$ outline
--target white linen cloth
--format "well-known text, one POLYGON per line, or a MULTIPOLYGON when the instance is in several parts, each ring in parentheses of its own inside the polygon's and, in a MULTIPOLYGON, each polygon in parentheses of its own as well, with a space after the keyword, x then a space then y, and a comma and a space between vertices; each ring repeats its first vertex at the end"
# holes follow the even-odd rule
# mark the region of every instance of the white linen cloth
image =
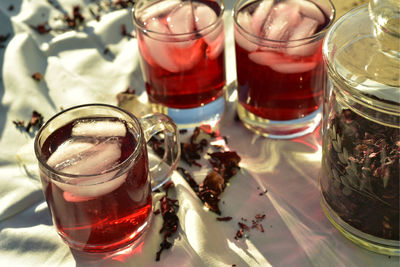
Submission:
MULTIPOLYGON (((128 32, 134 31, 129 9, 116 10, 102 15, 100 21, 95 21, 84 7, 96 1, 74 0, 53 1, 37 0, 1 0, 0 5, 0 35, 11 34, 0 51, 1 66, 0 99, 0 266, 230 266, 234 264, 238 266, 399 266, 399 258, 379 255, 358 247, 342 236, 327 220, 320 206, 320 194, 318 188, 318 177, 321 154, 319 130, 305 137, 287 141, 270 140, 253 134, 240 123, 234 120, 234 102, 230 102, 227 113, 220 125, 221 135, 228 137, 228 147, 241 155, 241 171, 233 177, 222 195, 221 208, 223 216, 233 216, 232 221, 220 222, 216 220, 217 215, 205 209, 202 203, 180 175, 175 172, 172 178, 176 186, 175 193, 180 205, 178 213, 181 225, 173 238, 173 247, 163 252, 159 263, 154 260, 162 238, 159 232, 162 222, 161 215, 155 216, 142 244, 131 251, 105 259, 72 253, 55 231, 43 196, 33 149, 33 135, 18 131, 13 124, 13 120, 29 120, 33 110, 40 112, 46 120, 62 109, 79 104, 94 102, 117 104, 116 95, 129 87, 136 89, 137 94, 143 93, 144 88, 139 65, 136 39, 121 35, 121 25, 125 24, 128 32), (49 3, 57 3, 70 15, 73 5, 81 5, 85 20, 85 28, 59 33, 38 34, 32 27, 48 21, 50 26, 60 27, 62 13, 49 3), (264 232, 254 229, 246 233, 247 238, 234 239, 240 221, 249 225, 256 214, 266 214, 263 222, 264 232), (43 81, 36 81, 30 76, 37 71, 43 75, 43 81), (103 54, 105 48, 109 48, 109 53, 103 54)), ((231 11, 234 2, 227 0, 225 16, 226 26, 226 54, 228 83, 235 79, 234 50, 231 11)), ((187 167, 200 183, 209 170, 205 168, 187 167)), ((162 194, 155 194, 154 199, 155 204, 162 194)))

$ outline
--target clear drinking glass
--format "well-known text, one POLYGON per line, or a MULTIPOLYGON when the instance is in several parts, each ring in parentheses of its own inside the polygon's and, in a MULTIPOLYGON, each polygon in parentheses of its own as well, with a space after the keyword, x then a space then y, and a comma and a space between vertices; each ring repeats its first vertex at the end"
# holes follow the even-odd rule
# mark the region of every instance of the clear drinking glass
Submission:
POLYGON ((334 18, 335 10, 330 0, 286 0, 282 1, 266 0, 239 0, 234 7, 234 29, 236 60, 238 99, 238 115, 246 127, 258 133, 268 137, 281 139, 297 137, 313 131, 319 123, 322 117, 322 110, 323 92, 326 85, 326 74, 322 57, 322 41, 334 18))
POLYGON ((152 212, 152 190, 166 182, 177 165, 180 155, 179 134, 175 125, 168 117, 162 114, 154 114, 138 119, 131 114, 115 106, 99 104, 88 104, 64 110, 45 123, 38 133, 35 140, 35 151, 39 164, 40 175, 46 200, 52 216, 53 222, 61 238, 72 248, 80 251, 102 253, 119 250, 138 240, 149 225, 152 212), (165 156, 154 169, 149 170, 149 161, 146 144, 150 137, 161 131, 165 137, 165 156))
POLYGON ((195 0, 188 1, 178 0, 139 0, 135 5, 132 12, 134 25, 136 30, 141 61, 141 67, 148 96, 154 110, 167 114, 180 126, 204 123, 214 124, 222 117, 225 106, 225 86, 224 27, 223 20, 224 6, 221 1, 195 0))

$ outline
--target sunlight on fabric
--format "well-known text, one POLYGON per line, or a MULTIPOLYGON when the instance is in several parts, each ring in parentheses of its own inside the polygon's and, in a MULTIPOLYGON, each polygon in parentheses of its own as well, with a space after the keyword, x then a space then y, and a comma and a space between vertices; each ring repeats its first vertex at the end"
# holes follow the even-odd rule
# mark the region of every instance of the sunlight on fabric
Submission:
POLYGON ((296 160, 304 161, 312 163, 315 162, 317 163, 321 161, 322 153, 322 147, 318 145, 319 146, 316 146, 317 149, 314 153, 298 152, 291 153, 293 154, 293 158, 296 160))
POLYGON ((242 163, 245 168, 252 170, 253 173, 268 173, 273 172, 280 161, 281 145, 283 143, 276 142, 273 140, 269 140, 265 139, 260 146, 259 153, 256 157, 251 157, 254 159, 250 161, 243 157, 242 163))
POLYGON ((201 219, 194 209, 187 209, 186 211, 184 224, 185 222, 185 229, 191 229, 191 231, 187 232, 187 236, 188 240, 189 241, 192 248, 196 251, 200 251, 204 250, 204 237, 202 232, 201 231, 197 231, 194 229, 203 229, 204 225, 201 225, 201 219))
POLYGON ((306 152, 292 152, 291 154, 286 156, 286 157, 292 168, 296 170, 296 173, 298 173, 316 187, 318 187, 317 183, 318 181, 317 177, 313 175, 310 175, 310 171, 309 169, 305 169, 302 167, 306 165, 315 166, 319 166, 320 164, 321 159, 322 155, 322 150, 321 146, 317 145, 316 147, 317 149, 314 153, 306 152), (298 163, 303 163, 304 161, 304 164, 300 164, 298 163))
POLYGON ((315 266, 325 266, 328 261, 332 266, 341 265, 342 263, 347 261, 347 259, 339 259, 336 254, 334 247, 329 239, 329 232, 324 229, 320 229, 316 222, 310 221, 310 218, 298 218, 296 214, 302 215, 298 211, 294 210, 289 206, 285 204, 283 200, 275 198, 273 194, 269 193, 267 196, 289 230, 293 237, 304 251, 315 266), (307 225, 303 223, 308 221, 307 225))
POLYGON ((228 240, 228 244, 229 248, 233 250, 237 255, 243 259, 243 261, 249 264, 249 266, 260 266, 267 267, 272 266, 268 261, 260 252, 254 245, 251 241, 247 239, 246 242, 247 247, 245 252, 242 248, 238 247, 236 243, 228 240))

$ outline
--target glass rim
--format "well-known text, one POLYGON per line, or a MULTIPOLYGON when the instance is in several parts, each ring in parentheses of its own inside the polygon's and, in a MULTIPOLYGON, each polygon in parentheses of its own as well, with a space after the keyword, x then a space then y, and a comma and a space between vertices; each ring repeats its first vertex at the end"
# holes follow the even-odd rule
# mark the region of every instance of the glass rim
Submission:
MULTIPOLYGON (((49 178, 66 184, 71 184, 66 181, 69 179, 79 179, 80 182, 103 176, 118 170, 125 170, 130 164, 134 163, 140 153, 140 149, 144 142, 144 134, 139 121, 133 114, 119 107, 113 105, 98 103, 91 103, 89 104, 85 104, 74 106, 57 113, 44 123, 37 133, 34 140, 34 148, 36 157, 39 163, 39 169, 43 168, 50 173, 49 178), (39 139, 44 130, 54 121, 63 115, 74 110, 89 108, 91 107, 96 107, 108 109, 112 109, 127 116, 132 119, 132 122, 139 128, 138 135, 138 140, 133 151, 125 160, 102 173, 90 174, 72 174, 56 170, 47 163, 41 151, 41 147, 39 143, 39 139)), ((102 181, 101 183, 105 183, 117 178, 125 172, 120 172, 106 181, 102 181)), ((82 185, 83 186, 88 186, 96 184, 98 183, 94 179, 93 183, 82 185)), ((59 127, 57 129, 64 126, 70 122, 70 121, 63 124, 59 127)), ((73 119, 85 118, 83 117, 77 117, 73 119)))
MULTIPOLYGON (((233 13, 232 17, 233 15, 234 24, 238 26, 240 30, 241 31, 255 39, 257 39, 261 41, 262 42, 266 42, 280 44, 289 44, 299 42, 304 42, 312 40, 324 35, 329 29, 330 26, 334 23, 336 15, 336 9, 332 1, 331 0, 327 0, 328 3, 329 1, 331 13, 328 17, 330 19, 329 23, 325 25, 326 26, 311 36, 303 38, 291 40, 277 40, 265 38, 261 36, 251 33, 244 28, 238 23, 237 19, 237 15, 240 11, 239 6, 242 2, 243 1, 237 1, 234 6, 232 11, 233 13)), ((252 1, 256 3, 257 0, 252 1)), ((310 1, 313 2, 314 4, 314 1, 310 1)))
MULTIPOLYGON (((135 28, 136 27, 139 29, 143 32, 149 33, 157 36, 175 37, 182 38, 188 36, 192 36, 201 33, 210 29, 218 24, 222 23, 225 9, 224 1, 222 0, 218 2, 216 1, 219 5, 221 9, 220 13, 217 15, 217 19, 212 23, 201 29, 192 31, 193 32, 181 33, 163 33, 151 30, 146 29, 142 23, 139 23, 139 20, 135 14, 136 6, 144 2, 142 1, 144 0, 138 0, 134 5, 131 10, 132 18, 135 28)), ((169 1, 167 0, 157 0, 153 2, 169 1)))

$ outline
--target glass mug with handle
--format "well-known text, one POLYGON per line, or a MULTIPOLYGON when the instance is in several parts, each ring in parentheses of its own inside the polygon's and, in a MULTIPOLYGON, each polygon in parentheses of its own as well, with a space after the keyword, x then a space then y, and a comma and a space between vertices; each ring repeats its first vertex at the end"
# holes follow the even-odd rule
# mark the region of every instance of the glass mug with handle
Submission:
POLYGON ((139 119, 118 107, 102 104, 88 104, 70 108, 57 114, 44 124, 37 134, 34 145, 45 197, 52 215, 53 222, 61 238, 72 248, 80 251, 98 253, 108 253, 124 248, 138 241, 150 223, 152 211, 152 191, 166 182, 179 161, 180 153, 179 133, 175 124, 170 118, 162 114, 150 114, 139 119), (165 154, 155 167, 149 169, 149 157, 146 146, 147 141, 154 135, 161 132, 165 135, 165 154))

